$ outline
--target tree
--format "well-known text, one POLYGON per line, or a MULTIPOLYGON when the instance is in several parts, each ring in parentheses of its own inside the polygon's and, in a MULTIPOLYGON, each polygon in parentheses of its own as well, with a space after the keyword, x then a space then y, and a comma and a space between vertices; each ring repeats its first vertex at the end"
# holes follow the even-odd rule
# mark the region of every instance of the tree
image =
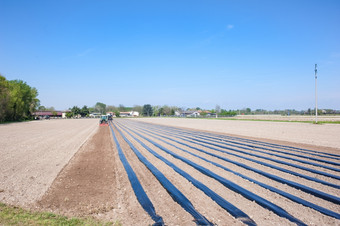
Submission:
POLYGON ((116 117, 120 117, 120 113, 117 109, 115 112, 116 117))
POLYGON ((228 111, 224 109, 221 109, 220 117, 221 116, 223 116, 230 117, 234 116, 238 113, 235 111, 228 110, 230 111, 228 111))
POLYGON ((73 113, 69 111, 67 113, 66 111, 66 116, 67 118, 71 118, 73 115, 73 113))
POLYGON ((171 106, 170 108, 171 110, 170 115, 175 115, 175 112, 180 110, 180 108, 176 106, 171 106))
POLYGON ((164 109, 165 108, 161 107, 158 112, 159 117, 160 116, 163 116, 164 114, 164 109))
POLYGON ((0 75, 0 122, 7 121, 15 121, 24 120, 32 118, 32 115, 40 102, 38 98, 37 100, 38 92, 36 89, 31 87, 25 82, 21 80, 15 80, 7 81, 4 76, 0 75))
POLYGON ((47 111, 55 111, 55 108, 52 106, 45 109, 47 111))
POLYGON ((309 115, 311 115, 311 108, 308 108, 307 113, 309 115))
POLYGON ((32 115, 36 110, 39 105, 40 105, 40 100, 36 97, 38 97, 38 92, 36 88, 31 88, 31 94, 30 92, 31 98, 30 105, 29 109, 30 107, 30 116, 32 116, 32 115))
POLYGON ((0 73, 0 122, 4 122, 8 114, 9 102, 10 98, 9 93, 9 86, 8 82, 5 77, 3 77, 0 73))
POLYGON ((207 112, 205 111, 203 111, 199 114, 203 117, 205 117, 207 114, 207 112))
MULTIPOLYGON (((152 106, 152 115, 149 116, 155 115, 153 116, 159 116, 159 111, 161 107, 158 105, 154 105, 156 106, 152 106)), ((144 116, 144 112, 143 110, 143 114, 144 116)))
POLYGON ((144 116, 148 116, 148 117, 153 115, 153 110, 150 104, 147 104, 143 106, 143 114, 144 116))
POLYGON ((87 106, 85 104, 80 111, 80 115, 83 117, 85 117, 89 115, 89 110, 87 106))
POLYGON ((12 120, 15 121, 28 119, 32 117, 32 113, 34 112, 36 108, 39 104, 39 100, 37 98, 38 93, 36 89, 31 87, 21 80, 13 80, 9 81, 9 90, 10 94, 9 109, 8 120, 12 120))
POLYGON ((119 104, 118 110, 121 112, 127 111, 126 110, 126 109, 124 105, 123 104, 119 104))
POLYGON ((46 107, 41 105, 41 106, 38 107, 38 110, 41 111, 46 111, 46 107))
POLYGON ((81 109, 79 107, 75 106, 71 108, 72 116, 75 117, 79 115, 81 111, 81 109))
POLYGON ((94 108, 102 114, 105 114, 106 112, 106 105, 104 103, 98 102, 97 102, 94 108))
POLYGON ((218 115, 221 111, 221 109, 219 105, 216 105, 215 108, 216 113, 218 113, 218 115))
POLYGON ((132 110, 137 112, 141 115, 143 111, 143 107, 139 105, 134 105, 134 108, 133 106, 132 110))
POLYGON ((171 108, 169 106, 165 105, 161 108, 163 108, 163 114, 168 116, 171 115, 171 108))
POLYGON ((106 112, 115 112, 117 109, 118 108, 112 105, 108 105, 107 107, 106 105, 106 112))

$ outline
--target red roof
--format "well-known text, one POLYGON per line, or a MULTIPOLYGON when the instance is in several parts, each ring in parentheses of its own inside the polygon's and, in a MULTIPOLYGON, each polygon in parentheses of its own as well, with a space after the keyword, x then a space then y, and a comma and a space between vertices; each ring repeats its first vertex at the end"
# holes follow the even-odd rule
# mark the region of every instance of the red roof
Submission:
POLYGON ((53 115, 58 116, 62 116, 62 112, 60 111, 36 111, 38 112, 34 112, 33 115, 44 116, 48 115, 51 116, 55 116, 53 115), (57 114, 52 114, 55 113, 57 114))

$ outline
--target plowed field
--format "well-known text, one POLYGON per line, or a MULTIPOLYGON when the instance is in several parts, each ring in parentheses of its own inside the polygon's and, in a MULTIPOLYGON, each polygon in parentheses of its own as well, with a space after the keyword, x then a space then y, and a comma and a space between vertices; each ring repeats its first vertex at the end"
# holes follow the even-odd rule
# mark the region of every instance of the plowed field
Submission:
MULTIPOLYGON (((31 201, 30 208, 39 208, 73 216, 90 215, 113 221, 118 220, 124 225, 147 225, 155 223, 170 225, 195 225, 195 223, 225 225, 292 225, 296 224, 319 225, 340 225, 340 200, 339 196, 340 182, 340 156, 337 149, 323 148, 296 144, 254 139, 205 131, 160 125, 125 119, 114 119, 109 127, 99 127, 96 131, 81 147, 69 162, 65 162, 62 169, 49 187, 48 191, 31 201)), ((16 175, 7 170, 1 176, 8 180, 16 175)), ((1 193, 3 201, 11 203, 6 191, 1 193)), ((14 186, 19 191, 24 185, 19 183, 14 186)))

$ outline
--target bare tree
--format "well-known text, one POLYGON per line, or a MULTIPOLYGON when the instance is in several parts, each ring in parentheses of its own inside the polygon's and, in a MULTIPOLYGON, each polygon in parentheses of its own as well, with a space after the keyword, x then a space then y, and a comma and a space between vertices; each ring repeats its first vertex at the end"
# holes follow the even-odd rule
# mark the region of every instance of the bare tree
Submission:
POLYGON ((134 111, 139 112, 140 116, 141 115, 143 111, 143 107, 139 105, 133 105, 135 106, 131 109, 134 111))
POLYGON ((220 113, 221 111, 221 109, 219 105, 216 105, 215 109, 216 113, 220 113))

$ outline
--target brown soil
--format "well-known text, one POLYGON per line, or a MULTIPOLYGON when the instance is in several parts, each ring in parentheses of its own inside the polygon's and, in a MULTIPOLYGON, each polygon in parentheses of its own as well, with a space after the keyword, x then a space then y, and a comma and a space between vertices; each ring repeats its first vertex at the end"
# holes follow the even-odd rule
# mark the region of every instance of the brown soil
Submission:
POLYGON ((116 199, 115 189, 116 171, 116 167, 114 163, 115 157, 112 151, 112 144, 108 134, 109 134, 108 127, 100 127, 97 133, 84 145, 80 149, 65 168, 61 172, 55 180, 50 188, 39 203, 41 206, 53 209, 59 209, 60 211, 71 212, 83 211, 86 213, 94 212, 93 207, 104 210, 112 208, 114 207, 112 205, 116 199))
POLYGON ((321 148, 326 147, 334 148, 340 150, 340 141, 339 137, 340 131, 340 124, 323 124, 319 125, 308 123, 279 122, 261 121, 226 120, 202 119, 197 119, 193 118, 189 119, 185 118, 135 118, 131 120, 153 123, 161 125, 184 127, 189 129, 209 131, 216 133, 232 134, 235 136, 245 136, 260 139, 268 139, 278 141, 284 141, 302 144, 317 146, 321 148))
POLYGON ((27 207, 42 197, 51 185, 58 174, 74 155, 85 141, 94 134, 98 127, 98 119, 58 119, 56 120, 42 120, 19 123, 1 124, 0 127, 0 190, 4 190, 0 194, 0 201, 9 204, 27 207))
MULTIPOLYGON (((152 140, 160 144, 164 147, 198 164, 256 194, 283 208, 290 214, 308 224, 324 225, 338 225, 339 221, 291 201, 286 198, 279 195, 241 178, 225 171, 197 158, 183 152, 161 141, 150 136, 143 131, 142 134, 152 140)), ((293 224, 286 219, 282 218, 253 202, 228 189, 213 179, 206 176, 179 160, 172 157, 142 138, 137 136, 140 139, 155 151, 206 185, 225 199, 233 204, 249 215, 258 225, 286 225, 293 224)), ((229 214, 212 203, 210 199, 167 166, 159 160, 154 157, 143 148, 137 144, 136 145, 143 155, 148 159, 177 187, 181 190, 193 204, 198 211, 202 213, 212 222, 218 224, 225 225, 236 224, 230 223, 232 218, 227 215, 229 214)), ((275 187, 333 211, 338 213, 340 209, 339 205, 331 203, 270 179, 253 172, 215 158, 199 152, 194 149, 189 148, 170 141, 172 143, 180 147, 190 151, 198 155, 219 163, 226 167, 255 179, 261 182, 275 187)), ((338 190, 310 181, 267 167, 236 157, 216 152, 208 148, 188 142, 180 140, 180 141, 188 144, 233 160, 256 168, 261 170, 287 179, 333 195, 338 196, 338 190)), ((123 120, 116 121, 132 129, 133 132, 137 130, 133 127, 136 125, 148 130, 150 126, 133 121, 123 120)), ((324 180, 337 184, 340 182, 325 177, 324 180)), ((306 174, 313 177, 318 175, 301 171, 302 174, 306 174)), ((166 137, 178 140, 179 139, 167 133, 166 137)), ((300 171, 292 167, 284 166, 286 168, 295 171, 300 171)), ((316 150, 327 152, 327 150, 314 147, 316 150)), ((134 139, 126 134, 129 140, 134 139)), ((155 132, 158 134, 163 132, 155 132)), ((324 170, 320 168, 317 170, 324 170)), ((337 175, 337 173, 331 172, 337 175)))
MULTIPOLYGON (((118 221, 124 225, 149 225, 154 223, 138 202, 133 191, 124 168, 120 161, 114 141, 108 127, 99 127, 97 133, 86 142, 72 159, 68 165, 64 168, 55 180, 49 190, 37 204, 38 208, 63 214, 69 216, 86 216, 90 215, 102 219, 113 221, 118 221)), ((154 206, 157 214, 159 214, 167 225, 195 225, 193 217, 188 213, 177 203, 172 198, 148 169, 138 159, 131 149, 118 132, 114 130, 123 151, 128 161, 131 165, 144 189, 154 206)), ((203 192, 199 191, 184 179, 180 177, 169 167, 154 157, 150 156, 139 144, 133 142, 135 146, 147 156, 154 165, 166 175, 168 179, 190 199, 198 210, 203 214, 209 213, 211 221, 216 223, 221 222, 236 225, 241 224, 208 198, 207 200, 203 192)))
MULTIPOLYGON (((4 188, 4 192, 0 192, 0 196, 9 204, 11 199, 20 200, 22 193, 29 198, 31 208, 59 213, 69 216, 92 216, 100 219, 114 222, 118 221, 124 225, 151 225, 153 221, 140 205, 134 193, 127 175, 119 157, 117 148, 108 126, 98 127, 97 122, 83 121, 80 125, 87 123, 87 127, 96 128, 88 140, 84 138, 92 130, 81 128, 85 142, 75 155, 64 146, 67 141, 71 143, 72 139, 65 139, 65 133, 72 134, 66 130, 58 133, 63 135, 57 140, 50 136, 40 141, 40 137, 48 131, 54 123, 66 126, 62 121, 29 124, 25 130, 28 136, 15 143, 9 139, 16 134, 15 125, 6 127, 12 129, 12 136, 0 129, 10 142, 0 139, 5 149, 0 151, 3 155, 0 177, 0 191, 4 188), (45 188, 50 187, 42 197, 28 189, 31 181, 39 181, 33 186, 45 188), (28 156, 25 164, 26 168, 17 163, 24 154, 28 156), (31 171, 41 175, 28 180, 20 179, 30 177, 31 171), (22 144, 26 145, 25 153, 19 148, 22 144), (42 133, 40 128, 45 125, 46 132, 42 133), (12 187, 8 186, 3 182, 11 182, 12 187), (53 144, 53 148, 48 150, 49 144, 53 144), (47 183, 47 179, 51 180, 51 186, 47 183), (44 162, 42 169, 37 167, 44 162)), ((143 136, 160 144, 171 151, 196 163, 283 208, 289 213, 309 225, 339 225, 340 221, 324 215, 316 211, 291 201, 286 198, 261 187, 178 149, 152 136, 147 132, 143 132, 143 136)), ((162 216, 166 225, 195 225, 193 217, 177 203, 172 198, 155 177, 137 157, 123 137, 114 129, 115 134, 126 158, 135 172, 146 193, 155 207, 156 213, 162 216)), ((196 210, 206 217, 211 222, 218 225, 240 225, 241 221, 237 220, 184 178, 163 162, 154 156, 128 134, 123 132, 124 136, 162 173, 190 200, 196 210)), ((192 167, 164 152, 145 139, 135 134, 138 138, 153 150, 207 186, 223 198, 239 208, 247 214, 259 225, 293 225, 290 221, 281 217, 227 188, 215 180, 203 174, 192 167)), ((324 200, 235 165, 202 153, 192 148, 167 140, 168 142, 200 156, 221 164, 228 168, 264 183, 336 212, 340 212, 340 206, 324 200)), ((219 153, 207 147, 182 140, 165 130, 156 132, 165 136, 253 167, 261 170, 339 197, 339 190, 288 174, 232 155, 219 153)), ((277 141, 266 137, 258 140, 307 148, 319 151, 336 153, 340 151, 330 147, 314 146, 310 144, 295 144, 285 140, 277 141)), ((151 124, 143 124, 137 121, 115 119, 114 122, 123 124, 133 131, 137 131, 135 126, 155 132, 151 124)), ((266 162, 334 183, 339 184, 338 180, 325 177, 291 167, 272 162, 268 160, 258 159, 266 162)), ((308 167, 328 172, 328 170, 312 166, 308 167)), ((187 129, 196 132, 200 131, 192 128, 187 129)), ((201 129, 212 132, 206 127, 201 129)), ((76 120, 67 123, 78 123, 76 120)), ((76 129, 73 134, 79 134, 76 129)), ((248 153, 255 153, 252 149, 248 153)), ((335 172, 330 172, 336 175, 340 174, 335 172)), ((24 130, 18 127, 18 131, 24 130)), ((220 134, 227 134, 219 131, 220 134)))
POLYGON ((65 168, 61 172, 55 180, 50 188, 40 201, 38 201, 37 206, 42 209, 60 213, 69 216, 84 216, 91 215, 102 219, 124 223, 124 225, 128 225, 132 222, 139 222, 152 223, 144 211, 139 205, 134 195, 123 167, 120 162, 117 152, 113 144, 111 134, 107 126, 99 127, 96 134, 85 143, 65 168))

